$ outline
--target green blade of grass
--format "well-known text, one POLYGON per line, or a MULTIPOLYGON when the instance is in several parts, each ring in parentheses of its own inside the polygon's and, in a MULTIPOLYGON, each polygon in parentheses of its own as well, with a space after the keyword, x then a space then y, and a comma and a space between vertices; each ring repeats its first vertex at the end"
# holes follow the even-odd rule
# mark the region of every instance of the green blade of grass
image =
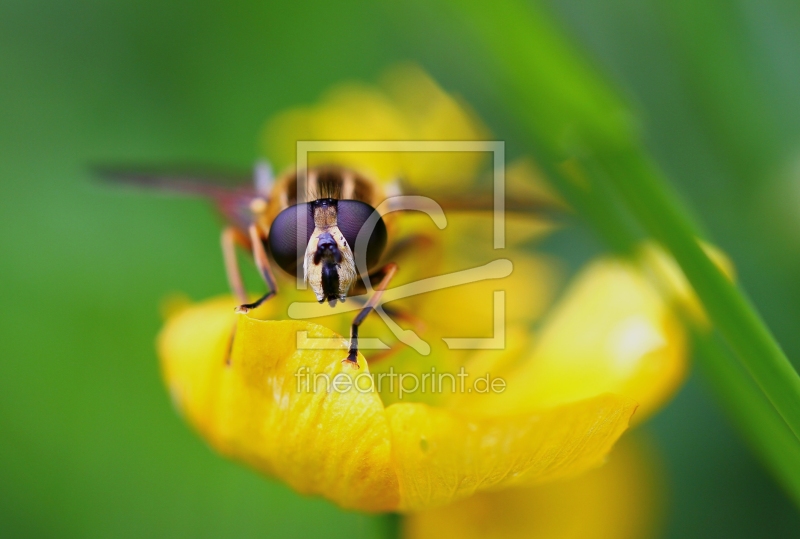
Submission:
POLYGON ((710 319, 792 431, 800 438, 800 378, 752 304, 709 258, 700 245, 694 228, 675 197, 670 193, 661 176, 649 159, 635 149, 605 156, 601 158, 608 175, 608 181, 615 186, 630 211, 650 234, 662 244, 675 258, 709 314, 710 319))
POLYGON ((800 506, 800 448, 794 435, 782 419, 776 413, 759 389, 730 355, 721 341, 710 334, 695 330, 693 334, 693 344, 698 353, 698 363, 713 391, 729 416, 743 434, 755 452, 761 455, 765 463, 797 505, 800 506))

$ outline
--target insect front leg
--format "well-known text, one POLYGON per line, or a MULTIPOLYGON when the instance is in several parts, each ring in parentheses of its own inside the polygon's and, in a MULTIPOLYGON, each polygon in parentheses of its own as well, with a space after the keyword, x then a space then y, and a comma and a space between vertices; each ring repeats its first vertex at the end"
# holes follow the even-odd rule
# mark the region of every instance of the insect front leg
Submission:
POLYGON ((239 302, 242 304, 247 302, 247 296, 237 259, 235 247, 237 243, 249 248, 249 245, 239 230, 234 227, 230 226, 223 229, 221 236, 221 243, 225 268, 227 277, 231 290, 239 302))
POLYGON ((383 293, 399 267, 395 263, 391 263, 382 268, 383 277, 377 286, 373 295, 366 303, 354 320, 351 326, 350 337, 350 344, 348 357, 342 361, 349 364, 355 368, 359 367, 357 360, 358 346, 358 329, 360 325, 366 317, 378 304, 383 293))
POLYGON ((270 267, 269 260, 264 245, 264 241, 256 225, 249 226, 249 232, 254 261, 259 271, 267 286, 268 290, 264 295, 254 302, 249 304, 245 303, 236 308, 236 312, 241 313, 246 313, 256 308, 272 297, 277 294, 277 286, 276 281, 270 267))

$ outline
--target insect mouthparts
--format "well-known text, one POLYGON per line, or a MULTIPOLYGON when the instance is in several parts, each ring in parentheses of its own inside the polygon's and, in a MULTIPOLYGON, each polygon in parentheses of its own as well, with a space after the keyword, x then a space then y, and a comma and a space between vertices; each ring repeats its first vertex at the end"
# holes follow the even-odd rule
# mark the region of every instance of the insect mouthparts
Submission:
POLYGON ((319 235, 317 247, 313 257, 313 264, 322 266, 320 271, 322 293, 320 299, 320 303, 326 299, 333 308, 340 295, 340 279, 338 265, 342 260, 342 255, 336 242, 330 233, 326 232, 319 235))
POLYGON ((313 258, 313 263, 316 265, 323 261, 327 264, 332 262, 336 264, 341 263, 342 257, 341 253, 337 244, 333 237, 330 233, 327 232, 320 234, 316 251, 313 258))

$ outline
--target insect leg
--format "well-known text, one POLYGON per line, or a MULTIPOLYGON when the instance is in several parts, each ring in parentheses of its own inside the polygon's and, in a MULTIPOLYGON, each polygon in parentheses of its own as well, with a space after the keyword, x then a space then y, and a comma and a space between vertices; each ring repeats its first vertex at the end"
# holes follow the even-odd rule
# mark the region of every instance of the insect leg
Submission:
POLYGON ((236 255, 235 248, 239 235, 236 228, 229 226, 224 229, 221 235, 221 242, 226 273, 231 290, 242 305, 248 301, 236 255))
MULTIPOLYGON (((385 313, 390 317, 394 319, 408 323, 418 332, 423 332, 427 326, 423 320, 408 310, 394 306, 385 305, 383 308, 385 313)), ((359 296, 348 298, 348 301, 352 301, 364 305, 368 303, 359 296)), ((370 356, 370 362, 374 361, 374 357, 370 356)), ((380 276, 382 278, 383 274, 379 272, 380 276)))
POLYGON ((384 276, 377 286, 373 295, 366 303, 354 320, 351 326, 350 339, 350 344, 348 357, 342 361, 348 363, 353 367, 358 368, 357 356, 358 348, 358 329, 360 325, 366 317, 374 308, 378 304, 383 293, 399 267, 394 263, 390 263, 382 269, 384 276))
POLYGON ((241 313, 246 313, 256 308, 272 297, 277 294, 277 286, 276 281, 270 267, 269 260, 263 243, 263 239, 256 225, 249 226, 249 233, 252 246, 253 257, 257 267, 268 287, 268 291, 261 297, 253 303, 243 304, 236 308, 236 312, 241 313))

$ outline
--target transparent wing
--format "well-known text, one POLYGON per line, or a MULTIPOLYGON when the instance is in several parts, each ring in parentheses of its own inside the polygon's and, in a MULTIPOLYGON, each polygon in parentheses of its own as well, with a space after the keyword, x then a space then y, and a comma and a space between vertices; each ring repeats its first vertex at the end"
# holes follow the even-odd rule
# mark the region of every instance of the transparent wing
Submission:
POLYGON ((252 221, 250 203, 256 196, 264 196, 256 188, 252 173, 246 173, 210 168, 191 166, 144 167, 139 166, 97 166, 92 168, 95 175, 106 181, 172 193, 197 196, 211 200, 227 222, 245 232, 252 221))

